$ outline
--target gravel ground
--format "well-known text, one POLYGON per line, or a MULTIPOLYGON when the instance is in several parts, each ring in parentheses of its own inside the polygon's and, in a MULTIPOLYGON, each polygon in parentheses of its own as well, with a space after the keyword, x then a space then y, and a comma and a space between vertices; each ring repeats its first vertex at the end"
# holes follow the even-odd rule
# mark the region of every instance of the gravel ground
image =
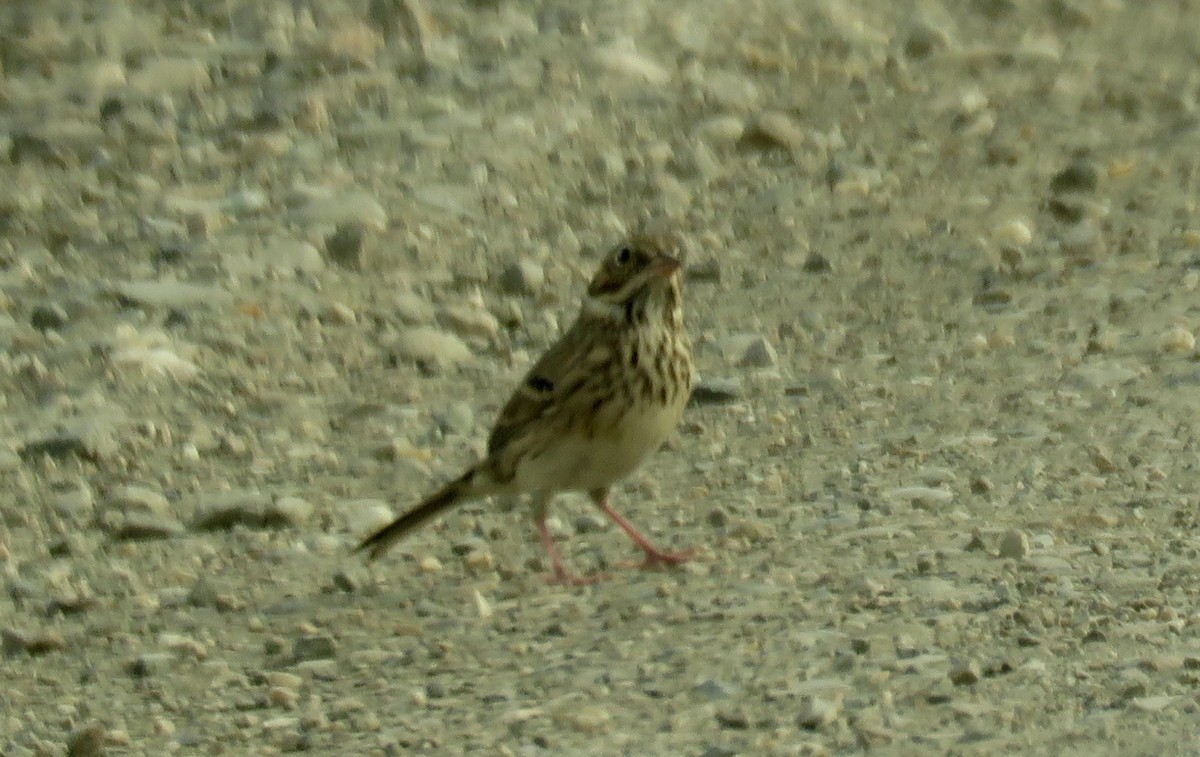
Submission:
POLYGON ((735 0, 352 2, 50 2, 0 6, 0 572, 0 754, 188 754, 813 755, 836 754, 1200 754, 1200 539, 1197 535, 1200 235, 1200 4, 1061 0, 938 2, 735 0), (688 238, 688 307, 702 383, 677 437, 617 493, 617 505, 665 546, 699 546, 700 559, 675 572, 621 570, 636 550, 576 497, 561 497, 554 526, 571 565, 614 573, 595 587, 552 587, 527 514, 486 503, 449 514, 370 568, 348 551, 357 538, 456 472, 478 452, 507 390, 572 315, 599 253, 643 218, 669 219, 688 238))

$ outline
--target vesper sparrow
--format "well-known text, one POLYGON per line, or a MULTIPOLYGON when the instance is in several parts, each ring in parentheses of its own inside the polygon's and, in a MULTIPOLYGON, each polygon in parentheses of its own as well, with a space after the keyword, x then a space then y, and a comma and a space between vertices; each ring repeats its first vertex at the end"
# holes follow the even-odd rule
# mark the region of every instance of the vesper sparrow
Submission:
POLYGON ((691 349, 683 321, 680 263, 675 255, 679 240, 671 233, 637 233, 610 251, 591 281, 576 322, 537 361, 502 410, 488 440, 486 457, 404 514, 362 541, 357 550, 366 550, 373 560, 412 530, 453 505, 493 495, 531 494, 537 528, 553 563, 552 581, 567 583, 589 582, 570 573, 563 563, 546 522, 548 505, 558 491, 585 491, 594 503, 645 552, 645 566, 678 564, 690 558, 690 552, 665 552, 654 545, 608 503, 610 486, 627 475, 660 446, 679 421, 691 392, 693 373, 691 349))

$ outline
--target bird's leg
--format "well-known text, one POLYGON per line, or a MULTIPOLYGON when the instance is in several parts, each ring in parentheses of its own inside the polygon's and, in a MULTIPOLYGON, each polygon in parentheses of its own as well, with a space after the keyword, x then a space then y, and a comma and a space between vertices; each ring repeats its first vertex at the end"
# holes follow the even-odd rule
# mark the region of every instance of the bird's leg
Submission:
POLYGON ((596 583, 604 578, 601 574, 586 577, 575 575, 567 569, 555 544, 547 522, 547 506, 550 499, 539 493, 535 498, 535 515, 540 538, 550 557, 553 569, 553 573, 547 577, 548 583, 566 585, 586 585, 596 583))
POLYGON ((625 518, 611 507, 608 501, 608 489, 597 489, 588 493, 596 505, 642 549, 645 554, 645 560, 639 567, 650 568, 666 565, 678 565, 692 558, 695 551, 691 549, 674 552, 666 552, 657 547, 625 518))

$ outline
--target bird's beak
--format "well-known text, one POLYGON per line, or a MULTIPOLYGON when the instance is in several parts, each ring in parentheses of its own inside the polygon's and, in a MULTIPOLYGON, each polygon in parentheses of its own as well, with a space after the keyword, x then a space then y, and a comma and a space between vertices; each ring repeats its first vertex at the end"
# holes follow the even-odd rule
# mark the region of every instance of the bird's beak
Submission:
POLYGON ((681 262, 676 258, 665 255, 660 255, 654 263, 653 268, 654 272, 667 279, 681 268, 681 262))

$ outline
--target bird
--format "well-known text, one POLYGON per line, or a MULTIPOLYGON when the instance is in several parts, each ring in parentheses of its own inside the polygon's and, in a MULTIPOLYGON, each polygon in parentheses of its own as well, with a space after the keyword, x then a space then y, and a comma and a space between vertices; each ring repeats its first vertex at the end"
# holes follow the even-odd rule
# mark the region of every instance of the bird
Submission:
POLYGON ((410 532, 456 505, 496 495, 529 495, 537 531, 551 561, 550 582, 569 585, 592 583, 603 576, 578 576, 566 567, 548 527, 548 509, 556 494, 581 491, 642 550, 645 557, 641 567, 674 566, 691 559, 695 550, 667 551, 657 547, 610 505, 610 492, 613 485, 633 472, 660 447, 680 421, 691 394, 695 372, 691 344, 684 323, 680 235, 669 229, 634 231, 607 251, 589 284, 575 321, 535 362, 501 410, 487 440, 486 453, 460 475, 361 541, 356 550, 376 560, 410 532))

